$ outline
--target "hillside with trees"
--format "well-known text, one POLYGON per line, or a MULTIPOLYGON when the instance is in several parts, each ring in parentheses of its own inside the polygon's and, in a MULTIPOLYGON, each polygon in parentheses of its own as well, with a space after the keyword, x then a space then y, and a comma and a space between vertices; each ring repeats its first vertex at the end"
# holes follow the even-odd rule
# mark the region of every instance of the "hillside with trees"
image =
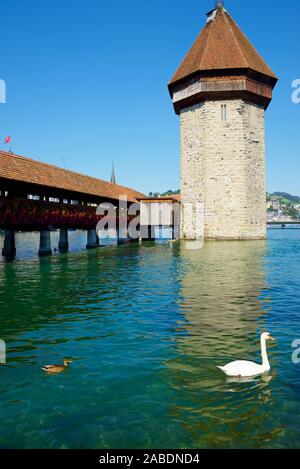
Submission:
POLYGON ((294 196, 288 193, 284 192, 275 192, 271 194, 267 194, 267 207, 268 217, 272 218, 280 216, 283 217, 287 216, 294 220, 295 220, 300 218, 300 196, 294 196))
POLYGON ((282 192, 275 192, 271 194, 268 194, 269 200, 271 200, 271 198, 277 197, 285 203, 300 204, 300 197, 298 196, 294 196, 288 193, 282 192))
POLYGON ((178 189, 179 190, 175 191, 170 190, 163 193, 155 192, 150 192, 149 195, 151 197, 167 197, 173 195, 178 195, 180 194, 180 190, 178 189))

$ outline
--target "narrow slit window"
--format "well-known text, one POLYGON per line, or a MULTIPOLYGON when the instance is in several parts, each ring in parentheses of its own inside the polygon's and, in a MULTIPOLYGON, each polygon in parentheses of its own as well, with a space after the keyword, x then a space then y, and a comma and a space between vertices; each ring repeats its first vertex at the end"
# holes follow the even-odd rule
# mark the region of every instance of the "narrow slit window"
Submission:
POLYGON ((227 109, 227 105, 221 105, 221 118, 222 122, 226 122, 228 117, 227 109))

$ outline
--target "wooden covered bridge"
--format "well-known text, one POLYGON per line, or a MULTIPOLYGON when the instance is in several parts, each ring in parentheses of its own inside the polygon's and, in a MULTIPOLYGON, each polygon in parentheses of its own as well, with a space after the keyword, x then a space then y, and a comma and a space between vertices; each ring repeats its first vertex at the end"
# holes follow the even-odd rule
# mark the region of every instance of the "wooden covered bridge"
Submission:
POLYGON ((68 250, 68 229, 82 229, 87 230, 87 248, 95 247, 99 243, 96 232, 96 226, 100 216, 96 214, 97 205, 107 202, 113 204, 117 209, 120 198, 126 198, 128 204, 134 203, 144 195, 132 189, 38 161, 22 156, 0 151, 0 229, 5 230, 5 240, 2 254, 7 257, 14 257, 16 253, 15 242, 15 231, 40 231, 40 238, 39 255, 51 255, 50 229, 60 229, 59 249, 63 251, 68 250))

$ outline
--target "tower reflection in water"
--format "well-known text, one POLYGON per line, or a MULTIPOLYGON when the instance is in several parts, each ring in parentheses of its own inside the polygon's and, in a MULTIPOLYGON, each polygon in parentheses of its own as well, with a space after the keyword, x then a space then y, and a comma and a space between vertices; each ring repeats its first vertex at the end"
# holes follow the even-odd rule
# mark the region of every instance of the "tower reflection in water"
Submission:
MULTIPOLYGON (((259 334, 265 328, 269 305, 265 273, 266 241, 261 241, 243 242, 206 242, 202 250, 186 250, 183 243, 179 248, 184 267, 180 273, 180 308, 184 318, 177 332, 177 356, 165 364, 168 369, 168 381, 174 392, 174 400, 170 405, 170 412, 173 419, 178 419, 197 447, 261 447, 262 439, 272 440, 282 430, 278 427, 276 417, 270 413, 274 403, 272 392, 272 374, 256 378, 244 380, 226 378, 216 366, 237 359, 261 360, 259 346, 259 334)), ((276 351, 271 352, 273 365, 276 351)))

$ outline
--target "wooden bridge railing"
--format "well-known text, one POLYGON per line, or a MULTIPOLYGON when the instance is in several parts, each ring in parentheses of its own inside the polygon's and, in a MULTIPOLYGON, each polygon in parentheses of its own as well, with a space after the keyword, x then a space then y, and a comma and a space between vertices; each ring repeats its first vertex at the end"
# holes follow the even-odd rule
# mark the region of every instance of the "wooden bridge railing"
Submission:
POLYGON ((93 248, 99 246, 99 240, 96 230, 99 221, 103 220, 103 227, 100 229, 112 228, 115 232, 118 243, 123 243, 129 235, 127 228, 124 229, 124 225, 128 227, 130 222, 137 216, 128 216, 127 211, 122 211, 119 219, 119 209, 114 210, 114 214, 109 214, 105 209, 103 215, 97 215, 96 211, 97 207, 79 205, 63 204, 54 202, 33 200, 22 198, 14 198, 0 197, 0 229, 5 231, 4 245, 2 251, 2 255, 9 259, 13 259, 16 254, 15 231, 40 231, 40 238, 39 255, 44 256, 52 253, 51 244, 50 230, 56 229, 60 229, 59 250, 64 252, 68 250, 69 246, 68 239, 68 229, 81 229, 87 231, 87 249, 93 248))
MULTIPOLYGON (((91 207, 79 205, 62 204, 46 201, 41 201, 19 198, 10 199, 4 197, 0 197, 0 229, 13 230, 28 231, 46 229, 49 227, 57 229, 80 229, 87 230, 96 228, 98 222, 102 219, 104 215, 96 215, 96 207, 91 207)), ((116 211, 116 221, 118 225, 118 211, 116 211)), ((128 223, 134 217, 128 216, 128 223)))

